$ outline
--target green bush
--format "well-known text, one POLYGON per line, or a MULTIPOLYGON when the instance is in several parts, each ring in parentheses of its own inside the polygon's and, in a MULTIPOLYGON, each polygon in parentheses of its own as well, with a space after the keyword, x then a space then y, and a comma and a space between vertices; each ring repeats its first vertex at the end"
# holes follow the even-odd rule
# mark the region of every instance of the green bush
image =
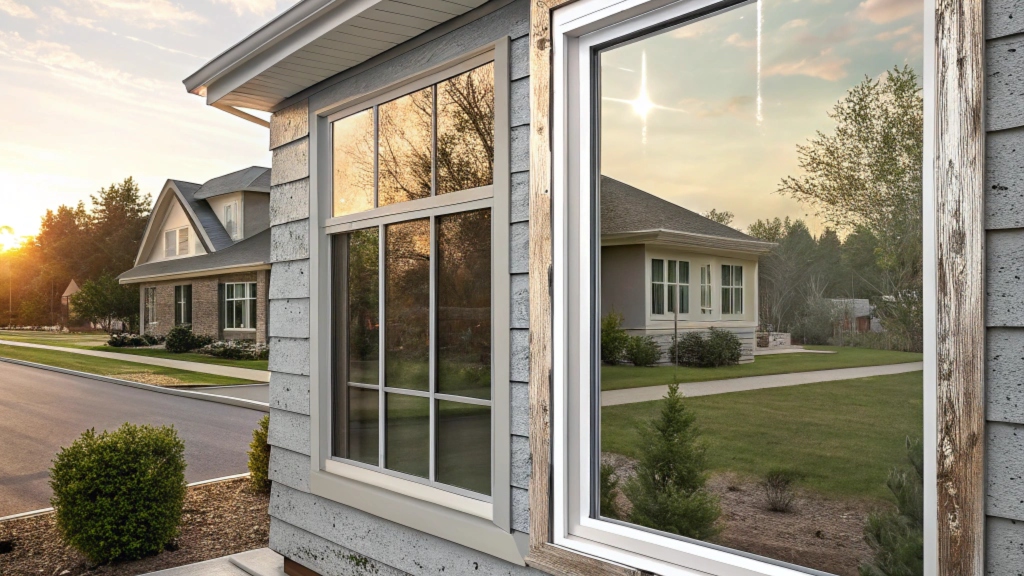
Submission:
POLYGON ((269 474, 270 447, 268 443, 269 415, 264 415, 252 435, 252 440, 249 446, 248 457, 248 467, 250 474, 250 481, 254 490, 261 492, 269 492, 271 485, 269 474))
POLYGON ((199 349, 212 343, 213 339, 208 336, 196 334, 191 330, 191 325, 184 324, 173 327, 166 336, 165 346, 168 351, 174 353, 184 353, 199 349))
POLYGON ((621 361, 630 337, 621 326, 623 320, 623 316, 616 312, 612 312, 602 317, 601 324, 601 359, 605 364, 614 365, 621 361))
POLYGON ((652 366, 660 360, 661 356, 661 351, 653 337, 647 336, 629 336, 627 342, 625 349, 625 356, 628 361, 634 365, 643 367, 652 366))
POLYGON ((714 536, 720 531, 717 522, 721 512, 718 498, 706 488, 709 468, 705 445, 700 441, 695 414, 687 408, 676 384, 670 384, 658 418, 640 425, 639 434, 648 440, 641 445, 635 475, 624 485, 623 492, 633 506, 628 517, 631 523, 692 538, 705 540, 714 536))
POLYGON ((707 367, 715 367, 738 364, 741 356, 742 344, 736 335, 725 329, 711 328, 708 332, 704 333, 694 331, 685 333, 676 341, 670 349, 670 358, 673 362, 684 366, 707 367))
POLYGON ((163 336, 156 336, 149 334, 139 334, 121 333, 112 335, 108 340, 107 345, 113 347, 143 347, 156 345, 164 341, 163 336))
POLYGON ((923 450, 920 438, 913 441, 907 438, 907 455, 911 470, 894 468, 890 473, 886 484, 896 501, 896 509, 872 514, 864 530, 865 540, 874 553, 870 563, 860 564, 859 571, 861 576, 923 576, 923 450))
POLYGON ((184 445, 173 427, 156 427, 126 423, 115 431, 96 434, 92 428, 57 454, 50 469, 51 503, 55 510, 56 523, 65 541, 95 563, 126 559, 136 559, 158 553, 177 536, 186 491, 184 445))
POLYGON ((616 502, 619 480, 615 473, 614 467, 608 464, 602 464, 600 470, 600 505, 599 512, 602 516, 610 518, 619 518, 616 502))
POLYGON ((791 511, 795 496, 794 484, 798 478, 797 474, 789 470, 778 468, 770 469, 760 484, 767 508, 771 511, 785 513, 791 511))
POLYGON ((267 360, 269 357, 269 347, 265 344, 258 344, 251 340, 228 340, 226 341, 218 341, 210 343, 196 350, 197 353, 221 358, 241 360, 267 360))

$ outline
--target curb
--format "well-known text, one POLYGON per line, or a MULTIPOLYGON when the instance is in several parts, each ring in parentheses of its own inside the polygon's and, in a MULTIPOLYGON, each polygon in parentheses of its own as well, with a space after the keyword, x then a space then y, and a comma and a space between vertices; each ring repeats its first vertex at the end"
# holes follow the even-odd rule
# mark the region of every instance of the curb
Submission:
POLYGON ((168 388, 124 380, 82 372, 40 364, 0 357, 0 361, 23 366, 47 370, 109 383, 160 393, 212 402, 230 405, 269 413, 270 409, 269 404, 255 401, 182 389, 168 388))
MULTIPOLYGON (((51 507, 32 511, 26 512, 3 517, 0 517, 0 523, 10 520, 28 518, 53 513, 54 509, 51 507)), ((231 475, 213 479, 195 482, 187 484, 187 487, 192 487, 215 483, 228 481, 244 477, 248 477, 250 473, 242 473, 231 475)))

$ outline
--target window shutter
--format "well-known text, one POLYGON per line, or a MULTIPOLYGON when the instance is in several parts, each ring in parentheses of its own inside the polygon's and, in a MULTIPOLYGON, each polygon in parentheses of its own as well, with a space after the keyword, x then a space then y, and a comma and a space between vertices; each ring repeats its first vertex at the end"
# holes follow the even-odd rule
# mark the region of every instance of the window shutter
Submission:
POLYGON ((189 254, 189 232, 188 228, 183 228, 178 230, 178 254, 189 254))
POLYGON ((222 283, 218 283, 218 328, 219 336, 226 326, 225 321, 226 308, 225 293, 225 285, 222 283))
POLYGON ((192 285, 187 285, 182 287, 183 291, 184 308, 183 317, 184 323, 188 324, 192 324, 192 285))

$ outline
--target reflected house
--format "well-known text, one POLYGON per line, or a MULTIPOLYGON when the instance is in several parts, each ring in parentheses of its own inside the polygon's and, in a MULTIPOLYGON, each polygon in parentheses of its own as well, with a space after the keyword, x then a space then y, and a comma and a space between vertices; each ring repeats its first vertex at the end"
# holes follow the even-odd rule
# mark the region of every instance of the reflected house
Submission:
POLYGON ((664 351, 668 349, 675 333, 715 328, 726 329, 737 335, 743 346, 741 362, 752 362, 758 321, 757 296, 758 258, 768 254, 776 244, 759 240, 649 193, 607 176, 602 176, 600 196, 601 216, 601 314, 617 313, 623 315, 623 327, 632 335, 643 334, 653 336, 664 351))

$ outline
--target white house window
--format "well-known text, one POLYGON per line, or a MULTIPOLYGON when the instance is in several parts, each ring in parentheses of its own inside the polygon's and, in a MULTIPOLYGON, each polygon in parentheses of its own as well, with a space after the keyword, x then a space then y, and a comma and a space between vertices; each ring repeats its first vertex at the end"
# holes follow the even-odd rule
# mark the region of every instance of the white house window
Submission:
POLYGON ((700 266, 701 314, 705 315, 709 315, 713 313, 712 300, 713 291, 712 284, 711 264, 700 266))
POLYGON ((164 233, 164 243, 165 241, 164 251, 165 257, 172 257, 189 254, 189 227, 183 227, 175 230, 169 230, 164 233))
POLYGON ((494 396, 492 349, 492 283, 494 250, 506 250, 492 245, 495 227, 508 225, 493 223, 493 177, 495 158, 494 63, 487 63, 401 95, 387 97, 369 107, 332 118, 333 168, 332 221, 353 222, 332 237, 333 367, 331 457, 336 461, 359 466, 477 500, 490 501, 492 494, 492 416, 494 396))
POLYGON ((156 323, 156 287, 147 287, 144 291, 144 324, 147 325, 156 323))
POLYGON ((175 305, 174 309, 175 315, 175 325, 192 325, 192 285, 179 285, 174 287, 175 299, 175 305))
POLYGON ((239 204, 236 200, 228 203, 223 206, 225 228, 227 232, 232 239, 236 240, 240 237, 241 233, 239 222, 239 204))
POLYGON ((257 306, 256 283, 228 283, 223 286, 224 299, 223 308, 224 313, 223 325, 225 329, 254 329, 256 324, 256 310, 257 306))
POLYGON ((722 284, 721 288, 722 302, 722 314, 743 314, 743 267, 735 265, 722 265, 721 269, 722 275, 722 284))
POLYGON ((925 278, 934 273, 922 211, 928 200, 925 98, 926 10, 923 2, 839 0, 818 3, 709 1, 578 0, 552 11, 552 150, 551 540, 557 546, 648 573, 671 575, 925 574, 926 540, 920 495, 936 484, 921 463, 935 429, 923 420, 934 382, 925 381, 925 278), (700 314, 668 323, 665 316, 683 308, 691 263, 698 268, 700 314), (880 318, 875 330, 840 313, 853 300, 880 318), (824 374, 854 366, 848 380, 833 380, 824 374), (883 355, 889 365, 881 376, 874 366, 883 355), (622 324, 602 321, 612 312, 623 316, 622 324), (753 378, 771 372, 770 383, 753 378))
POLYGON ((651 264, 651 276, 652 280, 651 293, 651 310, 652 314, 665 314, 665 272, 664 267, 665 261, 661 259, 652 259, 651 264))

